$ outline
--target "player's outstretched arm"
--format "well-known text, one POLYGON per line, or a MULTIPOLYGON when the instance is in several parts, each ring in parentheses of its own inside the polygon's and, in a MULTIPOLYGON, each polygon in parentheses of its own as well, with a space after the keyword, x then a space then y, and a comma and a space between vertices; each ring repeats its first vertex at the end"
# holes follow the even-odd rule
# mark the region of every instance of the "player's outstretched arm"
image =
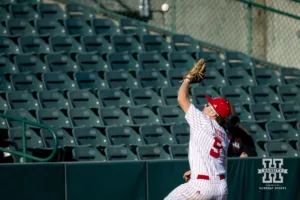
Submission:
POLYGON ((189 108, 191 103, 190 104, 189 93, 189 84, 190 80, 188 79, 184 79, 181 86, 180 87, 178 93, 178 102, 180 106, 185 113, 187 112, 189 108))

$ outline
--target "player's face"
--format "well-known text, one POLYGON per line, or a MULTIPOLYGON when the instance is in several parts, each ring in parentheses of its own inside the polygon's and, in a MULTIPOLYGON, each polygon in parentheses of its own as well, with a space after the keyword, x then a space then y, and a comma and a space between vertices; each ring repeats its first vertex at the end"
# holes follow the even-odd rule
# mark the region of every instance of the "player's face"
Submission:
POLYGON ((216 115, 215 111, 213 109, 210 104, 205 104, 204 106, 203 113, 209 116, 210 117, 215 117, 216 115))

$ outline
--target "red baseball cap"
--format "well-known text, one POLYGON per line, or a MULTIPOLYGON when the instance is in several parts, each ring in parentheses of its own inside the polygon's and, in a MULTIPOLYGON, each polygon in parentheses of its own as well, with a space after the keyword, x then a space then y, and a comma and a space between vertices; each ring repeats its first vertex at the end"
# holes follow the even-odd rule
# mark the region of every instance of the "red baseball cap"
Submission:
POLYGON ((205 96, 207 100, 217 114, 223 118, 224 118, 228 117, 231 113, 231 111, 229 103, 226 99, 221 97, 213 98, 212 98, 206 94, 205 96))

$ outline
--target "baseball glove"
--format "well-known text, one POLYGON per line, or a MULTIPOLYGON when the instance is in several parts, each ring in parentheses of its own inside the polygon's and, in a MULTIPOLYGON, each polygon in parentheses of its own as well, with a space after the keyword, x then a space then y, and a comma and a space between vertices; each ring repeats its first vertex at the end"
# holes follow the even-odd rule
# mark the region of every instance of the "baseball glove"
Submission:
POLYGON ((207 62, 203 59, 200 59, 192 68, 188 73, 183 76, 183 80, 185 79, 189 79, 190 81, 190 83, 197 83, 201 82, 204 78, 205 73, 206 69, 205 62, 207 62))

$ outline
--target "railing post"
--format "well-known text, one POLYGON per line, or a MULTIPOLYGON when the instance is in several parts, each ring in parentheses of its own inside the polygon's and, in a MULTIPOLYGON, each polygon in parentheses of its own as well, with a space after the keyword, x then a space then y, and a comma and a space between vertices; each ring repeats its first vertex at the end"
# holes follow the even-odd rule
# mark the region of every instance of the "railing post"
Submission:
MULTIPOLYGON (((26 125, 24 121, 22 121, 22 149, 23 155, 25 155, 26 155, 26 125)), ((26 157, 24 156, 23 158, 24 163, 26 163, 26 157)))

